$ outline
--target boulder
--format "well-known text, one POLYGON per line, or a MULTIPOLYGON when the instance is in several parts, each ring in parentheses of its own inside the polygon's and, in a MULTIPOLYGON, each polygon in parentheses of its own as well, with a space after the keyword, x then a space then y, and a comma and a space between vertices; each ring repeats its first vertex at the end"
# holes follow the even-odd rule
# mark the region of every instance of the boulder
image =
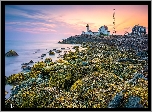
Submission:
POLYGON ((15 51, 11 50, 4 55, 8 57, 14 56, 18 56, 18 55, 15 51))
POLYGON ((108 108, 119 108, 119 107, 123 100, 123 96, 122 92, 118 93, 116 95, 108 105, 108 108))
POLYGON ((75 49, 79 48, 79 46, 75 46, 71 49, 75 49))
POLYGON ((88 62, 82 61, 82 65, 85 66, 89 65, 88 62))
POLYGON ((20 65, 29 65, 29 63, 23 63, 20 65))
POLYGON ((63 52, 61 50, 57 50, 54 52, 58 53, 63 52))
POLYGON ((62 43, 60 41, 57 43, 62 43))
POLYGON ((42 54, 41 57, 47 56, 46 55, 46 54, 42 54))
POLYGON ((131 96, 127 99, 129 100, 125 103, 125 108, 144 108, 142 107, 144 106, 139 103, 140 101, 142 99, 136 96, 131 96))
POLYGON ((29 63, 34 63, 32 59, 29 63))
POLYGON ((148 56, 148 53, 143 51, 141 52, 137 52, 136 55, 143 58, 148 56))
POLYGON ((29 66, 23 65, 21 68, 24 70, 31 70, 31 67, 29 66))
POLYGON ((56 60, 56 62, 60 63, 64 63, 65 61, 62 59, 58 59, 60 60, 56 60))
POLYGON ((55 55, 55 53, 54 52, 50 50, 49 53, 49 55, 55 55))
POLYGON ((47 62, 52 62, 52 59, 50 58, 46 58, 44 62, 46 63, 47 62))

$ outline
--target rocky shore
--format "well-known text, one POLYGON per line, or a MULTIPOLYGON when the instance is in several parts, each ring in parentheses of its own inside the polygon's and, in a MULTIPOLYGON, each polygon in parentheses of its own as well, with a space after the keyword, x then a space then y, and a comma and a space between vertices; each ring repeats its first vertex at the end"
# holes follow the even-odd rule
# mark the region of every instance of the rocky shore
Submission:
POLYGON ((15 51, 11 50, 5 54, 5 56, 10 57, 14 56, 18 56, 18 55, 15 51))
MULTIPOLYGON (((53 63, 51 58, 46 58, 44 62, 43 61, 35 63, 31 68, 29 72, 23 73, 14 74, 9 77, 5 79, 7 83, 13 85, 12 93, 9 99, 6 100, 5 105, 8 108, 10 108, 10 104, 17 108, 148 108, 148 37, 129 37, 125 36, 105 37, 100 37, 92 36, 83 35, 79 36, 70 37, 58 43, 65 44, 81 44, 81 46, 76 46, 72 48, 75 49, 75 52, 69 51, 65 52, 63 56, 53 63)), ((52 49, 49 54, 53 54, 53 50, 52 49)), ((60 51, 55 52, 59 53, 60 51)))

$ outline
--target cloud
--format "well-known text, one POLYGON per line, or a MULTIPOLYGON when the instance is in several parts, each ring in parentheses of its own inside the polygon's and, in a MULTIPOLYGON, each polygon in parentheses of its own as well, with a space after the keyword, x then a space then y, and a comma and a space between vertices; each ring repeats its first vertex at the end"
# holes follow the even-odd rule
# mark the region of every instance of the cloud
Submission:
POLYGON ((125 31, 131 30, 132 29, 131 25, 130 27, 125 27, 124 30, 125 31))
POLYGON ((111 27, 115 26, 112 24, 107 24, 106 26, 111 27))
POLYGON ((10 6, 6 6, 5 11, 5 13, 6 15, 17 16, 21 18, 22 17, 23 18, 27 18, 35 20, 45 20, 45 21, 49 20, 50 22, 51 18, 49 18, 53 15, 49 14, 49 17, 48 14, 42 11, 37 10, 39 9, 36 10, 30 9, 31 10, 27 9, 19 8, 10 6))
POLYGON ((45 33, 58 32, 56 30, 47 28, 17 28, 13 30, 23 32, 34 33, 38 33, 36 34, 41 33, 45 33))
POLYGON ((115 28, 117 28, 125 23, 131 19, 131 17, 128 18, 117 24, 116 24, 115 28))
POLYGON ((68 31, 63 29, 67 29, 66 28, 70 30, 72 29, 76 29, 76 25, 73 25, 63 21, 62 18, 65 15, 58 15, 53 16, 49 13, 50 14, 46 14, 46 13, 41 11, 41 12, 36 10, 32 10, 20 8, 12 7, 7 7, 6 13, 7 17, 9 15, 14 16, 18 16, 24 18, 28 18, 31 20, 25 20, 27 19, 21 20, 23 19, 18 19, 18 21, 13 21, 9 20, 6 21, 5 26, 9 26, 13 27, 14 31, 24 32, 33 33, 46 33, 51 32, 56 33, 58 30, 59 32, 68 31))
POLYGON ((38 30, 34 29, 26 28, 17 28, 13 30, 22 32, 33 33, 37 33, 35 34, 39 33, 38 30))
MULTIPOLYGON (((42 10, 41 11, 34 9, 31 8, 27 9, 24 7, 20 7, 16 6, 14 7, 7 7, 6 14, 15 15, 20 17, 29 18, 34 21, 31 21, 33 22, 25 21, 16 22, 10 21, 12 22, 6 22, 6 25, 11 25, 16 29, 15 27, 19 28, 23 27, 21 28, 23 29, 24 26, 25 28, 24 30, 16 30, 19 31, 25 31, 30 33, 35 32, 33 33, 42 32, 46 32, 50 31, 55 33, 55 32, 59 31, 61 33, 65 34, 65 32, 69 31, 70 32, 79 33, 77 32, 81 33, 81 31, 85 31, 86 29, 86 24, 88 24, 90 25, 90 29, 94 30, 98 30, 98 27, 94 24, 96 23, 87 22, 83 21, 80 19, 68 19, 70 20, 63 19, 64 15, 62 14, 52 15, 54 14, 48 11, 42 10), (43 20, 43 22, 39 22, 41 20, 43 20), (27 30, 30 29, 31 29, 31 31, 27 30), (39 21, 37 22, 35 21, 39 21), (32 30, 31 28, 32 26, 32 30), (36 31, 37 30, 39 31, 36 31)), ((68 34, 70 35, 74 33, 66 33, 67 36, 68 34)))
POLYGON ((54 29, 56 26, 56 24, 52 24, 41 22, 6 22, 5 25, 6 26, 6 30, 10 30, 10 28, 13 28, 13 31, 25 32, 32 33, 48 33, 52 32, 53 33, 58 32, 54 29))
MULTIPOLYGON (((108 22, 111 21, 109 13, 104 13, 104 9, 108 11, 107 8, 102 8, 98 10, 93 8, 97 6, 94 6, 90 9, 89 10, 90 6, 81 6, 83 7, 77 6, 66 6, 46 5, 47 6, 39 5, 34 5, 36 6, 28 5, 11 5, 6 7, 5 13, 6 17, 6 21, 5 26, 6 26, 6 30, 11 30, 20 32, 37 33, 54 33, 68 36, 79 34, 81 34, 82 31, 86 31, 86 24, 89 24, 91 30, 94 31, 98 31, 99 27, 104 24, 108 26, 108 30, 114 31, 113 30, 113 26, 112 22, 108 22), (94 13, 95 18, 91 15, 90 17, 90 11, 91 9, 93 14, 94 13), (102 16, 100 17, 101 11, 103 12, 102 16), (96 12, 100 12, 100 13, 96 13, 96 12)), ((120 18, 116 19, 116 27, 115 25, 116 30, 125 30, 124 27, 125 25, 130 26, 131 24, 125 23, 130 20, 132 16, 129 13, 128 17, 124 16, 125 17, 121 16, 120 18)), ((132 24, 134 21, 131 21, 132 24)))
POLYGON ((67 32, 62 34, 67 35, 71 35, 71 36, 76 34, 74 33, 67 32))
POLYGON ((16 25, 29 26, 38 26, 42 27, 55 28, 56 26, 57 25, 48 23, 40 22, 7 22, 4 24, 9 25, 16 25))

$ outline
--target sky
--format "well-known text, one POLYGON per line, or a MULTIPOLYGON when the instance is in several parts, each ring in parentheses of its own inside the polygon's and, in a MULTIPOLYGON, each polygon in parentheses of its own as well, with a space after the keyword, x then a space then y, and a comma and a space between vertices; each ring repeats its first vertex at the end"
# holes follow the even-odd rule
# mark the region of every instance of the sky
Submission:
POLYGON ((148 33, 148 5, 6 5, 5 8, 5 39, 31 39, 36 40, 34 39, 41 40, 56 40, 68 38, 68 37, 76 35, 81 35, 82 31, 86 31, 86 25, 89 24, 89 29, 93 31, 93 32, 97 32, 99 28, 100 27, 104 25, 108 26, 108 29, 112 35, 113 30, 113 13, 114 13, 113 9, 115 9, 115 26, 117 33, 115 34, 123 35, 125 31, 126 31, 130 32, 133 26, 138 24, 145 27, 148 33))

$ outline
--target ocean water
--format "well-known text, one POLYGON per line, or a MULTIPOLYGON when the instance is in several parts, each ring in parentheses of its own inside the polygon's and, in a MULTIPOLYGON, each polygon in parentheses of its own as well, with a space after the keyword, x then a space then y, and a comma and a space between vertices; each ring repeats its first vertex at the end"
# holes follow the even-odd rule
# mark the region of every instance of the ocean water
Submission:
MULTIPOLYGON (((68 47, 73 51, 75 50, 71 48, 76 45, 81 45, 79 44, 58 44, 58 41, 60 40, 38 40, 34 41, 28 40, 6 40, 5 43, 5 53, 6 53, 11 50, 13 50, 17 52, 19 56, 11 57, 5 57, 5 76, 10 76, 10 75, 18 73, 22 71, 21 66, 22 63, 27 63, 31 60, 35 61, 33 62, 43 61, 48 57, 52 58, 53 61, 56 61, 59 54, 63 55, 65 50, 67 51, 70 50, 66 47, 68 47), (61 48, 65 48, 66 49, 61 51, 63 52, 61 53, 55 53, 55 55, 50 55, 48 54, 49 50, 58 49, 56 50, 61 50, 61 48), (46 56, 41 59, 41 55, 44 54, 46 54, 46 56)), ((10 95, 10 90, 12 87, 8 85, 6 85, 5 88, 5 90, 9 92, 5 97, 6 98, 8 98, 10 95)))

